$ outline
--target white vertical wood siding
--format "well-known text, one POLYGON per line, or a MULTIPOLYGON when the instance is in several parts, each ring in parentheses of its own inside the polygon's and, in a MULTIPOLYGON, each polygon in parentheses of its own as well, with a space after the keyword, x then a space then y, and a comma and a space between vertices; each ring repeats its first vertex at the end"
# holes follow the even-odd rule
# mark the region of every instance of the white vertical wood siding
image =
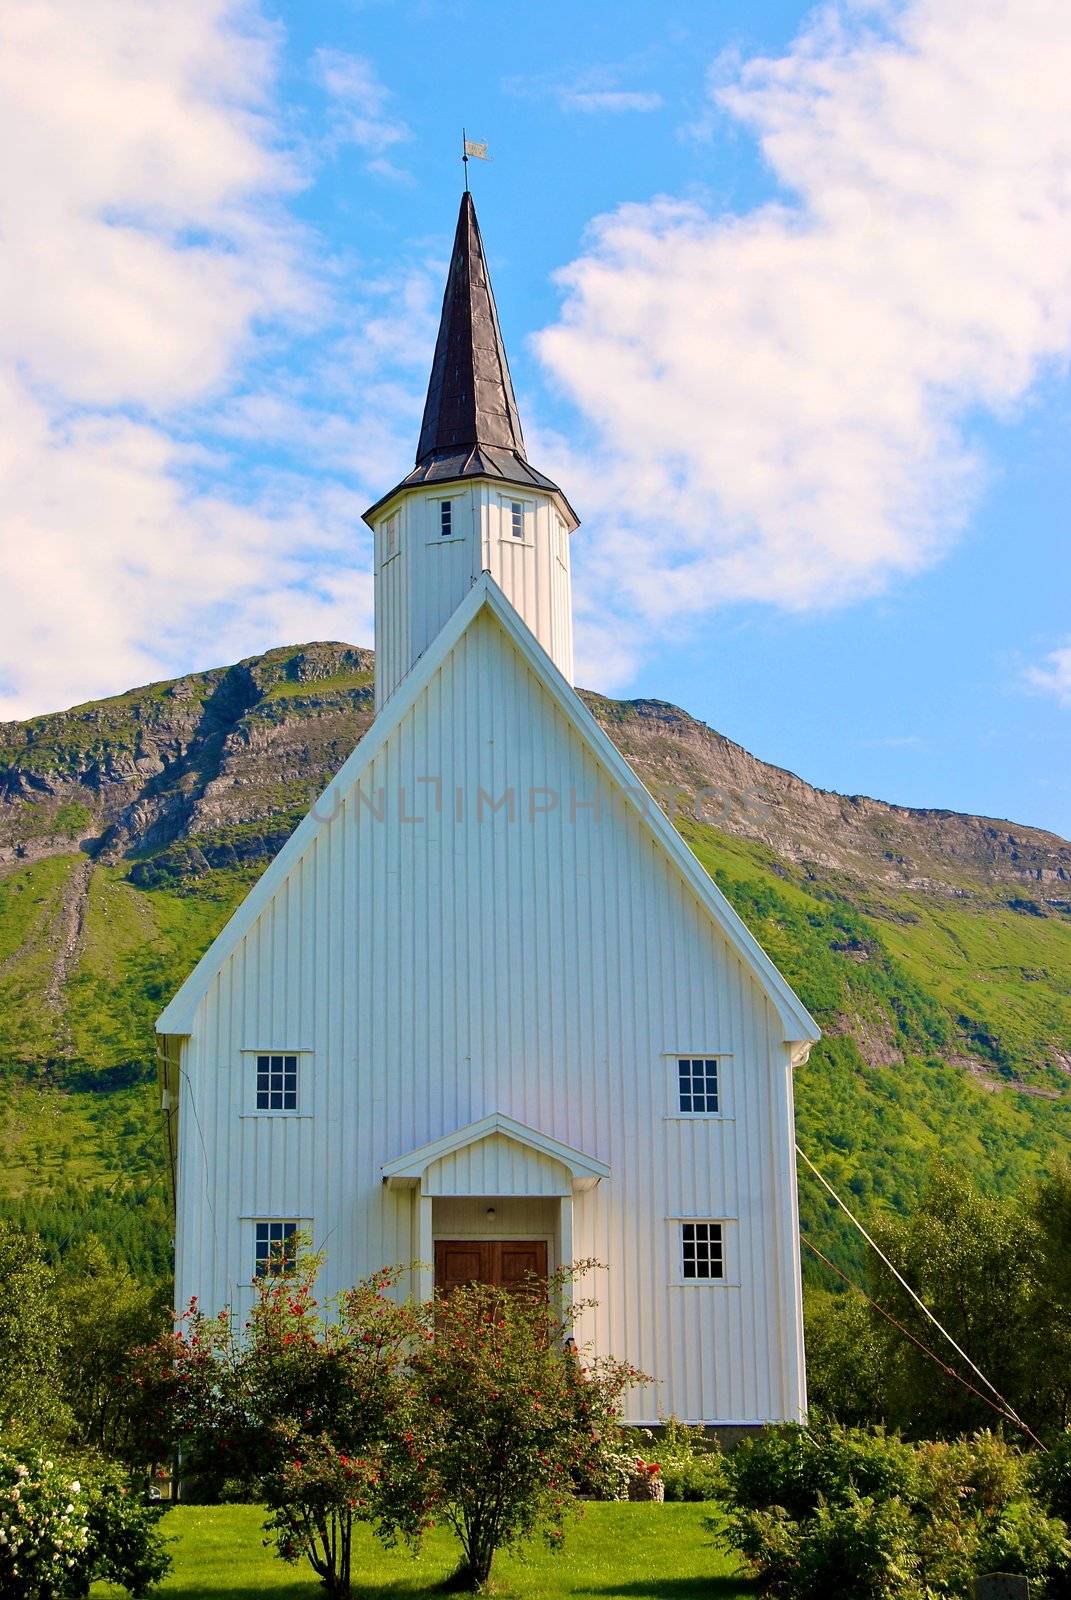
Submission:
MULTIPOLYGON (((661 1380, 632 1394, 631 1417, 743 1422, 800 1416, 803 1396, 790 1075, 783 1031, 768 1000, 656 842, 565 720, 489 611, 479 613, 360 781, 301 858, 207 991, 184 1053, 179 1175, 178 1264, 180 1297, 196 1292, 207 1309, 248 1303, 252 1217, 307 1218, 328 1256, 328 1289, 413 1254, 413 1191, 383 1186, 381 1164, 497 1110, 609 1164, 610 1177, 572 1199, 573 1254, 606 1263, 589 1329, 596 1342, 661 1380), (667 1115, 667 1051, 718 1052, 731 1083, 732 1119, 680 1120, 667 1115), (312 1052, 301 1057, 303 1118, 248 1115, 246 1049, 277 1041, 312 1052), (723 1219, 728 1250, 725 1284, 681 1283, 679 1220, 723 1219), (512 789, 515 803, 492 810, 480 792, 497 800, 512 789), (380 797, 382 821, 365 802, 380 797)), ((507 1154, 491 1139, 439 1185, 506 1182, 507 1154)), ((440 1224, 451 1209, 477 1200, 434 1199, 440 1224)), ((511 1202, 561 1209, 553 1197, 511 1202)))
POLYGON ((438 1159, 429 1165, 421 1185, 424 1195, 467 1197, 563 1196, 572 1194, 571 1176, 560 1163, 501 1135, 495 1135, 438 1159))
POLYGON ((574 681, 569 536, 550 496, 543 493, 475 482, 447 484, 414 491, 386 506, 375 529, 376 701, 377 711, 442 628, 482 570, 488 570, 568 681, 574 681), (526 532, 523 541, 512 536, 509 505, 516 498, 526 507, 526 532), (383 527, 391 515, 399 517, 397 554, 388 557, 383 527), (439 527, 441 500, 451 499, 453 536, 444 540, 439 527))

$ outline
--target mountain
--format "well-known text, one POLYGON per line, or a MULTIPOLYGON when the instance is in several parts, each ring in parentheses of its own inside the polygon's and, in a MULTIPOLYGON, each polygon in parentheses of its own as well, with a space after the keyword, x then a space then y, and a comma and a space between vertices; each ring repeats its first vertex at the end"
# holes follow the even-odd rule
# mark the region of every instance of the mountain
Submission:
MULTIPOLYGON (((42 1229, 56 1247, 85 1230, 104 1231, 140 1270, 165 1270, 168 1244, 166 1180, 156 1111, 153 1018, 372 720, 372 652, 341 643, 297 646, 0 728, 0 1209, 42 1229)), ((1071 843, 1037 829, 948 811, 909 809, 821 790, 759 759, 675 707, 652 700, 619 702, 586 692, 583 698, 820 1021, 826 1036, 796 1077, 800 1144, 863 1209, 909 1206, 935 1153, 952 1153, 992 1189, 1021 1184, 1071 1144, 1071 843)), ((803 1226, 849 1263, 855 1248, 810 1180, 800 1180, 803 1226)))

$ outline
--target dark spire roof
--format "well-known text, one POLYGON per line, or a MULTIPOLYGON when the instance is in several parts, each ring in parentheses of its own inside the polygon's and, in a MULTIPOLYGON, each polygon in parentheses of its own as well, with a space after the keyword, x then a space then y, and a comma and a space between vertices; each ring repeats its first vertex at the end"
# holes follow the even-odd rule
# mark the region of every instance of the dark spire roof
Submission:
POLYGON ((414 469, 406 478, 364 514, 367 521, 400 490, 427 484, 480 476, 557 494, 575 526, 578 520, 557 486, 527 463, 522 429, 472 197, 467 191, 462 197, 414 469))
POLYGON ((416 459, 419 466, 431 455, 482 445, 513 451, 523 462, 525 455, 523 435, 472 196, 467 191, 462 197, 416 459))

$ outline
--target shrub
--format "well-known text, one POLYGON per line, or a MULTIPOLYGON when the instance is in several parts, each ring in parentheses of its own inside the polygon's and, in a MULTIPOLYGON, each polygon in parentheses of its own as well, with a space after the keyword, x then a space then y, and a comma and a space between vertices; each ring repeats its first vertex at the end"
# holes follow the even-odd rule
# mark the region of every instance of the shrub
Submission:
POLYGON ((91 1580, 103 1580, 124 1588, 137 1600, 146 1595, 170 1570, 171 1560, 157 1531, 157 1524, 165 1509, 162 1505, 149 1505, 132 1493, 116 1467, 89 1468, 88 1535, 88 1563, 91 1580))
POLYGON ((839 1502, 820 1502, 805 1526, 798 1550, 798 1566, 790 1592, 801 1600, 825 1600, 834 1595, 840 1600, 876 1600, 913 1593, 918 1562, 914 1547, 914 1530, 910 1513, 900 1500, 876 1501, 849 1489, 839 1502))
POLYGON ((717 1499, 724 1485, 721 1452, 716 1442, 709 1438, 702 1427, 690 1427, 671 1417, 664 1425, 656 1439, 651 1429, 632 1430, 627 1437, 635 1439, 641 1453, 655 1453, 660 1467, 667 1501, 684 1501, 701 1502, 717 1499))
POLYGON ((457 1288, 434 1303, 434 1331, 414 1358, 417 1434, 426 1444, 434 1505, 459 1539, 463 1558, 454 1584, 477 1589, 487 1584, 496 1550, 541 1532, 552 1545, 561 1541, 576 1481, 595 1479, 600 1472, 600 1447, 617 1437, 620 1396, 642 1376, 622 1362, 578 1355, 568 1341, 577 1307, 568 1302, 569 1270, 562 1270, 547 1285, 512 1293, 476 1283, 457 1288))
POLYGON ((984 1521, 980 1528, 975 1559, 975 1571, 1002 1571, 1026 1575, 1049 1594, 1067 1592, 1065 1577, 1071 1557, 1066 1524, 1060 1519, 1046 1515, 1034 1502, 1024 1499, 1005 1505, 984 1521))
POLYGON ((282 1560, 307 1559, 331 1596, 349 1595, 353 1523, 367 1520, 384 1536, 416 1535, 423 1525, 426 1490, 420 1481, 424 1457, 406 1420, 410 1410, 409 1350, 428 1333, 425 1310, 393 1299, 401 1269, 384 1270, 320 1308, 313 1292, 321 1260, 305 1256, 290 1273, 262 1278, 246 1329, 234 1329, 225 1312, 210 1320, 192 1306, 181 1328, 145 1353, 139 1374, 144 1418, 164 1417, 163 1437, 147 1432, 143 1447, 148 1458, 161 1459, 170 1443, 181 1447, 196 1471, 215 1465, 223 1477, 240 1482, 268 1508, 267 1529, 282 1560))
POLYGON ((724 1477, 720 1460, 716 1454, 711 1453, 704 1456, 696 1456, 691 1462, 663 1464, 662 1471, 665 1484, 665 1497, 667 1501, 693 1502, 705 1502, 715 1500, 721 1495, 724 1485, 724 1477))
POLYGON ((913 1549, 911 1516, 899 1500, 880 1503, 848 1489, 841 1500, 833 1504, 820 1499, 809 1516, 797 1522, 781 1507, 744 1511, 732 1519, 733 1540, 761 1578, 764 1590, 796 1600, 873 1600, 922 1594, 913 1584, 919 1561, 913 1549))
POLYGON ((629 1448, 627 1442, 611 1433, 599 1441, 583 1471, 574 1474, 574 1489, 582 1495, 605 1501, 624 1501, 628 1499, 628 1485, 635 1471, 637 1458, 635 1450, 629 1448))
POLYGON ((1067 1429, 1055 1440, 1047 1453, 1035 1456, 1032 1461, 1030 1477, 1032 1487, 1052 1514, 1071 1524, 1071 1429, 1067 1429))
POLYGON ((1066 1526, 1030 1495, 1030 1465, 1018 1450, 988 1432, 967 1439, 914 1446, 887 1434, 818 1423, 814 1428, 783 1427, 744 1444, 724 1463, 730 1514, 726 1539, 742 1550, 765 1589, 788 1600, 809 1600, 820 1595, 875 1598, 968 1597, 977 1572, 997 1569, 1029 1576, 1042 1593, 1055 1595, 1071 1560, 1066 1526))
POLYGON ((90 1536, 87 1518, 87 1498, 82 1492, 80 1481, 55 1462, 30 1454, 20 1456, 0 1450, 0 1592, 9 1600, 47 1600, 76 1592, 79 1583, 87 1587, 90 1536))
POLYGON ((851 1429, 816 1419, 810 1428, 794 1425, 773 1428, 741 1442, 724 1460, 725 1478, 734 1503, 754 1510, 780 1504, 793 1518, 812 1514, 821 1500, 836 1498, 851 1488, 861 1495, 883 1500, 895 1494, 914 1494, 918 1468, 913 1447, 881 1429, 851 1429))
POLYGON ((87 1471, 30 1454, 18 1456, 0 1449, 0 1593, 8 1600, 58 1600, 88 1595, 91 1583, 100 1578, 117 1584, 136 1597, 144 1596, 167 1572, 171 1563, 154 1528, 160 1511, 146 1507, 128 1492, 115 1468, 93 1465, 87 1471))

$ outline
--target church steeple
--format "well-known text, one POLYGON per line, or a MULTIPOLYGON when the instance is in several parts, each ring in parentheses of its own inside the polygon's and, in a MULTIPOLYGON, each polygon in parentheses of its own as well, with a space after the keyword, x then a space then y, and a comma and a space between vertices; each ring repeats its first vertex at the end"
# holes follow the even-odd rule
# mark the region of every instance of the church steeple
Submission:
POLYGON ((557 485, 530 465, 527 459, 521 423, 489 277, 483 243, 471 195, 466 191, 462 197, 414 469, 364 515, 371 524, 383 506, 399 492, 419 485, 482 477, 553 494, 569 527, 579 526, 578 519, 557 485))
POLYGON ((438 633, 482 572, 488 572, 567 680, 572 676, 572 632, 569 536, 580 524, 562 491, 529 463, 473 201, 466 191, 461 202, 414 469, 363 515, 375 533, 376 703, 378 710, 438 633))
POLYGON ((419 466, 432 456, 452 456, 460 449, 483 447, 513 452, 522 462, 526 459, 523 434, 474 205, 469 191, 462 196, 416 459, 419 466))

